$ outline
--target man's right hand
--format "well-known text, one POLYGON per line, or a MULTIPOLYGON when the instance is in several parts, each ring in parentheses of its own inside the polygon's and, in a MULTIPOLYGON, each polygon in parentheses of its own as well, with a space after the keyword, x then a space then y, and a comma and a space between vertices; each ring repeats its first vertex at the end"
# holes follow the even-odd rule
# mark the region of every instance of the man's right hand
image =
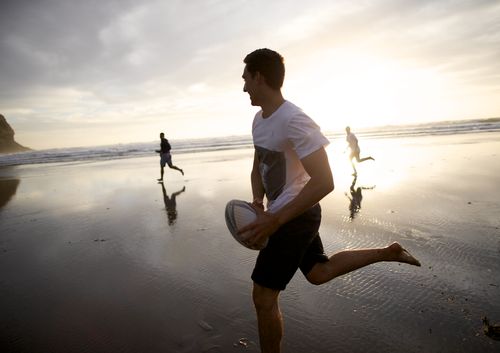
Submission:
POLYGON ((264 207, 263 200, 258 198, 255 198, 252 203, 251 206, 257 210, 259 210, 264 211, 264 207))

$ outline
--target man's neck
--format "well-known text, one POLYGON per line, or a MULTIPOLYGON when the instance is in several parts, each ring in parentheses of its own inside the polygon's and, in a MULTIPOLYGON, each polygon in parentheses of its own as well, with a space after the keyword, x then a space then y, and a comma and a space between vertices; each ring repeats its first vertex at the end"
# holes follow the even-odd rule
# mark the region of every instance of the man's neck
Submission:
POLYGON ((282 95, 281 92, 277 92, 274 94, 269 96, 267 100, 261 105, 262 111, 262 117, 265 119, 271 116, 285 101, 285 100, 282 95))

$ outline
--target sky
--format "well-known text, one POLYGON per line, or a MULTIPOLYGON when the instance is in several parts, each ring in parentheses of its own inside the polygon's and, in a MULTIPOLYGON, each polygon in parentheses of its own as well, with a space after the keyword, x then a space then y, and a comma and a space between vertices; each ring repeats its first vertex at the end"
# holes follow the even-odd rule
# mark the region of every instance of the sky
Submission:
POLYGON ((266 47, 276 50, 285 57, 286 75, 282 91, 286 99, 299 106, 326 131, 342 131, 347 124, 354 130, 374 126, 420 123, 436 121, 500 117, 500 0, 348 0, 275 0, 164 0, 3 0, 0 7, 0 112, 14 129, 16 141, 31 148, 40 149, 155 141, 162 130, 170 140, 179 139, 250 134, 252 119, 259 108, 250 106, 248 95, 243 92, 243 58, 254 49, 266 47))

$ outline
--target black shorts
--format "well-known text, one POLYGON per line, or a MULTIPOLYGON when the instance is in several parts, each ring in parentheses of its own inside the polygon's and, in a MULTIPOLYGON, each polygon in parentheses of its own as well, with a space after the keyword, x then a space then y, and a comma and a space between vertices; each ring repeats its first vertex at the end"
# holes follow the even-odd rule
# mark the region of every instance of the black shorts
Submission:
POLYGON ((170 153, 163 153, 161 154, 160 155, 160 163, 161 167, 165 167, 166 164, 168 164, 170 168, 172 165, 172 158, 170 153))
POLYGON ((264 249, 260 251, 251 277, 254 282, 267 288, 280 290, 284 290, 298 268, 306 276, 316 263, 329 261, 324 251, 323 246, 318 232, 321 220, 321 208, 318 203, 301 215, 297 217, 280 227, 275 233, 270 236, 268 244, 264 249))

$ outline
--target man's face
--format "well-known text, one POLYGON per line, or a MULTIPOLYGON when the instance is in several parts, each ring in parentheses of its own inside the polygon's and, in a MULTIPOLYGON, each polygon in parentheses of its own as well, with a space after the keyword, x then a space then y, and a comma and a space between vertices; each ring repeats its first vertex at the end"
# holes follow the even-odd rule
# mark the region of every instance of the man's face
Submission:
POLYGON ((244 81, 244 84, 243 91, 249 94, 251 102, 251 105, 255 106, 259 106, 258 97, 258 81, 259 73, 256 73, 254 77, 253 78, 250 72, 248 72, 248 71, 246 66, 245 66, 242 77, 244 81))

